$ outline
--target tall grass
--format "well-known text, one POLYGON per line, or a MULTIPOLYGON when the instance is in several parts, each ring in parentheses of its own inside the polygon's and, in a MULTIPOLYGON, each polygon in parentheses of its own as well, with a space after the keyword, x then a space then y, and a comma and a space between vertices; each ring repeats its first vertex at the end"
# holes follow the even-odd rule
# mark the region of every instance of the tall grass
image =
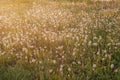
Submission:
POLYGON ((52 1, 34 0, 36 1, 28 0, 14 0, 12 1, 4 1, 0 3, 0 43, 0 80, 119 80, 120 78, 120 38, 120 18, 119 1, 107 2, 92 2, 92 4, 89 4, 88 1, 82 2, 73 2, 75 3, 69 2, 61 1, 63 2, 52 1))

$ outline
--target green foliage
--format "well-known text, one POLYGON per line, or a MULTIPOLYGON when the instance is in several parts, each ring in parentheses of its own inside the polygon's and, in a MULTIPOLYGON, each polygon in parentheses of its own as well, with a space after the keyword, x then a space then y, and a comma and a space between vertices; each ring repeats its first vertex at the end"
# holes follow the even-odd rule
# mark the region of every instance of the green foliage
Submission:
POLYGON ((0 68, 0 80, 32 80, 31 77, 31 73, 29 71, 25 70, 22 68, 15 66, 17 67, 12 67, 8 66, 10 67, 4 67, 0 68))

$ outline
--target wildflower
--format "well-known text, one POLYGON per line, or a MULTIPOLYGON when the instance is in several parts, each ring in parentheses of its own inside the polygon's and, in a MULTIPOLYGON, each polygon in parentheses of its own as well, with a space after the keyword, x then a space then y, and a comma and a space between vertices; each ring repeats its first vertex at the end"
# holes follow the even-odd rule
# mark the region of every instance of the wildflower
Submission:
POLYGON ((103 50, 103 53, 107 53, 107 50, 103 50))
POLYGON ((114 68, 114 64, 112 64, 110 66, 112 70, 114 68))
POLYGON ((39 61, 40 65, 42 62, 43 61, 39 61))
POLYGON ((93 46, 97 46, 98 44, 97 43, 93 43, 93 46))
POLYGON ((62 58, 63 59, 66 57, 63 55, 62 58))
POLYGON ((56 60, 53 60, 53 63, 56 64, 56 60))
POLYGON ((106 59, 108 56, 106 53, 105 55, 106 59))
POLYGON ((96 36, 92 38, 96 40, 98 38, 96 36))
POLYGON ((0 55, 4 55, 6 53, 4 52, 0 52, 0 55))
POLYGON ((50 68, 49 73, 52 73, 53 71, 53 69, 51 69, 50 68))
POLYGON ((81 64, 81 62, 79 61, 76 63, 81 64))
POLYGON ((117 73, 118 71, 118 69, 115 69, 114 72, 117 73))
POLYGON ((96 68, 96 64, 93 64, 93 68, 96 68))
POLYGON ((71 68, 69 66, 68 71, 71 71, 71 68))
POLYGON ((77 63, 73 61, 72 64, 76 64, 77 63))
POLYGON ((76 53, 74 51, 72 55, 75 56, 76 53))
POLYGON ((22 51, 27 53, 28 51, 28 49, 26 48, 22 48, 22 51))
POLYGON ((31 61, 33 64, 36 60, 37 59, 32 59, 31 61))
POLYGON ((120 42, 115 44, 119 46, 120 44, 120 42))
POLYGON ((100 51, 96 51, 98 52, 95 54, 99 55, 100 53, 100 51))
POLYGON ((65 66, 61 65, 60 66, 60 72, 64 71, 63 70, 63 67, 65 66))
POLYGON ((91 43, 93 42, 89 41, 88 44, 88 46, 91 46, 91 43))

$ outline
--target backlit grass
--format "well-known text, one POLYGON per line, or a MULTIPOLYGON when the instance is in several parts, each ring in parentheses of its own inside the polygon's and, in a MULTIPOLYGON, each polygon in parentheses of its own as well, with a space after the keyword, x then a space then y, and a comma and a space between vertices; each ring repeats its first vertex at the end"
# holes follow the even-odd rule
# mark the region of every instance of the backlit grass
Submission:
POLYGON ((97 1, 81 0, 83 1, 75 0, 76 1, 68 0, 64 0, 60 1, 54 0, 14 0, 5 0, 0 2, 0 80, 120 80, 120 8, 120 4, 119 0, 117 1, 97 1))

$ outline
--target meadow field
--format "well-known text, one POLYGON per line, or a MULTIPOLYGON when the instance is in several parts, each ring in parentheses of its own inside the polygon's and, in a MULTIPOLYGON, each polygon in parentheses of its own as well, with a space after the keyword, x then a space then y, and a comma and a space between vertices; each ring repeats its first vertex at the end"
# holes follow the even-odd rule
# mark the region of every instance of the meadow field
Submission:
POLYGON ((105 1, 105 0, 101 1, 89 0, 0 0, 0 80, 120 80, 120 1, 118 0, 105 1))

